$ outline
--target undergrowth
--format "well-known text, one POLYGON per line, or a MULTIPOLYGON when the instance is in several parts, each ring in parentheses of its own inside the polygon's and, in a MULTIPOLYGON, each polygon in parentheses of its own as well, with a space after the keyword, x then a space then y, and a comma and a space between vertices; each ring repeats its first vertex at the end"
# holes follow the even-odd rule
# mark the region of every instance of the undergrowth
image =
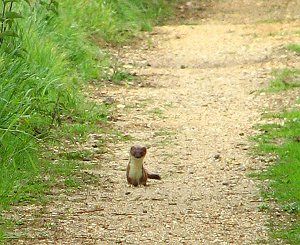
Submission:
MULTIPOLYGON (((90 152, 68 152, 67 148, 85 140, 88 134, 102 131, 102 127, 108 119, 108 108, 104 105, 95 104, 83 96, 85 81, 99 80, 109 68, 109 54, 98 45, 108 43, 116 45, 127 42, 139 32, 151 30, 153 24, 158 24, 171 13, 170 1, 160 0, 133 0, 129 1, 121 0, 111 1, 97 0, 85 1, 81 0, 43 1, 1 1, 15 3, 10 10, 20 14, 14 22, 6 22, 5 17, 0 20, 13 30, 14 35, 1 35, 0 56, 0 213, 13 205, 31 203, 40 203, 47 200, 47 195, 54 186, 64 188, 78 188, 82 183, 82 178, 78 178, 79 171, 83 166, 82 161, 92 156, 90 152)), ((5 238, 5 231, 15 222, 4 219, 0 214, 0 241, 5 238)), ((0 2, 0 13, 6 13, 4 9, 0 2)), ((124 77, 125 72, 120 71, 120 76, 124 77)))

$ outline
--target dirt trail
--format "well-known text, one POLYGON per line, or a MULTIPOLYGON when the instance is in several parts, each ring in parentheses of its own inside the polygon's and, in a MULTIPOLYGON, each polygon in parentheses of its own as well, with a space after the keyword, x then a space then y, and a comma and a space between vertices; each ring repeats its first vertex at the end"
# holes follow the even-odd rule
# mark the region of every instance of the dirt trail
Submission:
MULTIPOLYGON (((299 37, 296 33, 299 29, 300 23, 289 18, 295 17, 294 9, 300 5, 297 1, 255 1, 228 1, 199 6, 192 2, 183 8, 196 8, 205 18, 192 25, 167 26, 156 28, 149 39, 139 46, 139 50, 124 46, 123 59, 129 69, 141 76, 142 82, 137 86, 108 86, 104 88, 93 88, 94 92, 93 98, 102 101, 104 96, 110 96, 116 99, 117 110, 113 116, 115 128, 132 137, 131 142, 119 142, 110 146, 111 154, 106 154, 102 162, 98 161, 99 169, 93 173, 102 175, 102 183, 94 185, 74 196, 61 195, 59 199, 44 209, 39 221, 42 225, 29 227, 25 230, 36 239, 17 241, 26 244, 177 244, 256 244, 267 239, 266 217, 257 210, 261 200, 256 185, 246 174, 262 166, 250 157, 248 137, 253 134, 253 127, 260 119, 262 109, 270 104, 264 94, 255 92, 264 87, 269 79, 272 68, 289 65, 293 65, 281 49, 282 45, 291 42, 299 42, 299 37), (128 159, 128 149, 134 143, 146 144, 149 148, 146 163, 148 170, 160 171, 163 181, 150 181, 147 187, 134 188, 127 185, 125 177, 125 170, 128 159), (277 18, 286 20, 280 22, 264 23, 277 18)), ((95 134, 90 141, 97 141, 95 134)))

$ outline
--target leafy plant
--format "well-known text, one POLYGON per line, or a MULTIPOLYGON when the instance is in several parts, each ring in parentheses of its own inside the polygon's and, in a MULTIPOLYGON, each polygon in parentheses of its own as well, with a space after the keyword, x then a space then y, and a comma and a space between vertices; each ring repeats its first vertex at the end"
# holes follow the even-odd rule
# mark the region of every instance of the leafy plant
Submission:
POLYGON ((18 0, 20 1, 14 0, 2 0, 2 5, 0 9, 2 9, 2 11, 0 19, 1 26, 0 33, 0 45, 3 43, 4 39, 9 38, 7 37, 18 38, 19 36, 17 32, 16 23, 17 18, 18 19, 23 18, 23 17, 20 12, 13 11, 13 7, 15 3, 24 2, 30 5, 30 4, 29 0, 18 0))

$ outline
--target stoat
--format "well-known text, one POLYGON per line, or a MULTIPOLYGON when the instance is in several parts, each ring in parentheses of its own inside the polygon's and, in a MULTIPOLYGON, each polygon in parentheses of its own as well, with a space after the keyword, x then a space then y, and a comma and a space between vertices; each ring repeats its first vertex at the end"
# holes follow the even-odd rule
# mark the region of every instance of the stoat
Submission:
POLYGON ((129 162, 127 166, 127 169, 126 174, 128 183, 134 185, 132 186, 144 185, 145 187, 148 178, 151 179, 155 179, 160 180, 161 178, 159 174, 154 173, 150 173, 144 168, 143 164, 145 156, 147 152, 147 151, 146 147, 138 146, 140 145, 136 145, 131 147, 130 152, 130 157, 129 162))

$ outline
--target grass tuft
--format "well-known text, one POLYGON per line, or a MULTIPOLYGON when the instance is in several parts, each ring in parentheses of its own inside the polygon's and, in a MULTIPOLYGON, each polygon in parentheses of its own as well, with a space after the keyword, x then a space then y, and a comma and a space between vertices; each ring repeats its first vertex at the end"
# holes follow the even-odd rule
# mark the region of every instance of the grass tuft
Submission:
MULTIPOLYGON (((262 195, 267 203, 276 201, 281 213, 286 213, 286 218, 289 225, 285 224, 281 224, 275 220, 271 226, 272 232, 272 236, 275 240, 279 238, 285 240, 290 244, 299 244, 300 242, 299 230, 300 226, 300 221, 299 217, 300 213, 300 110, 294 110, 290 111, 287 111, 280 114, 274 114, 273 117, 282 120, 282 123, 278 124, 261 125, 262 134, 256 137, 256 139, 259 143, 258 150, 257 152, 264 155, 272 155, 276 156, 277 161, 266 170, 254 176, 262 180, 268 180, 267 185, 262 190, 262 195)), ((268 205, 265 203, 260 209, 270 212, 271 214, 278 211, 271 207, 275 205, 268 205)))
POLYGON ((300 44, 290 44, 286 46, 287 49, 296 53, 296 54, 300 54, 300 44))
POLYGON ((278 92, 288 90, 300 86, 300 79, 299 81, 300 70, 296 69, 289 69, 285 68, 287 69, 281 69, 274 71, 274 73, 275 79, 271 80, 269 86, 268 91, 271 92, 278 92))

